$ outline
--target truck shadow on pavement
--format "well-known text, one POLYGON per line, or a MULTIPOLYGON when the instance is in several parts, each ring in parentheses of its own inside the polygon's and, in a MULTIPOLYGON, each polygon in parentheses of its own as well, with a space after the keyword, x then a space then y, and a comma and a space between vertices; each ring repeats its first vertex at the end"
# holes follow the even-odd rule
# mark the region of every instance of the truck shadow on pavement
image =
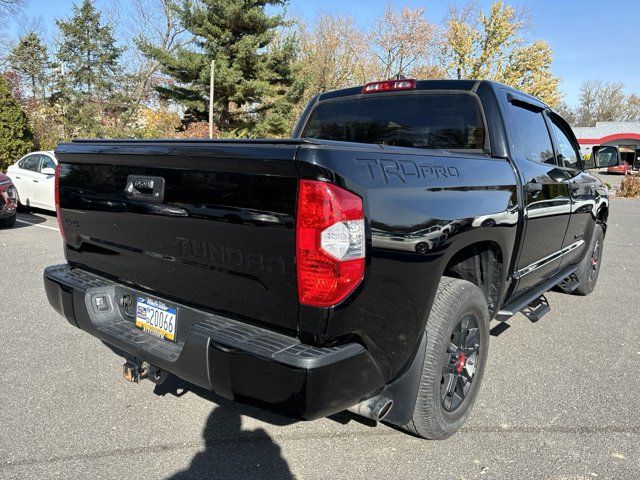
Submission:
POLYGON ((296 422, 290 419, 246 405, 236 403, 222 398, 213 393, 170 375, 164 383, 155 387, 154 392, 158 396, 170 395, 181 396, 190 391, 205 399, 217 404, 207 419, 203 432, 205 449, 194 456, 188 468, 171 476, 166 480, 207 479, 293 479, 294 477, 281 453, 281 448, 264 429, 242 430, 242 416, 249 416, 274 425, 283 426, 296 422))
POLYGON ((36 212, 43 215, 38 215, 28 212, 19 211, 16 222, 12 229, 26 228, 41 224, 47 222, 47 217, 55 218, 55 214, 51 214, 47 212, 42 211, 36 212))

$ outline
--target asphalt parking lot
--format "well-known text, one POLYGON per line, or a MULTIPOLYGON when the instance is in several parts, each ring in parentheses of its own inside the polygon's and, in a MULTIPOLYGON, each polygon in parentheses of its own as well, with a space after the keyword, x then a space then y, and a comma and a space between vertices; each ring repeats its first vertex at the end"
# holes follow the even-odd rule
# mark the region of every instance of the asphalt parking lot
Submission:
POLYGON ((48 306, 40 277, 45 266, 65 261, 55 217, 43 213, 21 214, 15 229, 0 231, 0 332, 0 479, 101 479, 278 478, 385 479, 393 478, 494 479, 550 478, 555 479, 640 478, 640 319, 638 302, 640 298, 640 202, 615 198, 612 205, 598 290, 588 298, 549 293, 552 312, 535 324, 520 315, 511 319, 506 329, 491 338, 491 352, 480 396, 471 418, 463 430, 449 440, 438 442, 421 441, 382 424, 375 426, 345 413, 314 422, 296 422, 228 401, 173 379, 158 388, 149 382, 138 385, 127 384, 121 377, 122 360, 100 342, 70 325, 48 306))

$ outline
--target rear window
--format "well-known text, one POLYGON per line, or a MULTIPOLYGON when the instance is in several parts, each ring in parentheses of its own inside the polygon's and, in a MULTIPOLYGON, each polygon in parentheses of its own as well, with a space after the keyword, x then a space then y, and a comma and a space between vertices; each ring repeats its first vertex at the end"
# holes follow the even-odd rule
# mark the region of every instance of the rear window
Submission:
POLYGON ((378 144, 431 149, 482 150, 484 146, 485 130, 478 104, 473 96, 465 94, 430 94, 414 93, 412 94, 378 96, 374 94, 347 99, 336 100, 318 104, 311 114, 302 133, 302 137, 330 140, 378 144))

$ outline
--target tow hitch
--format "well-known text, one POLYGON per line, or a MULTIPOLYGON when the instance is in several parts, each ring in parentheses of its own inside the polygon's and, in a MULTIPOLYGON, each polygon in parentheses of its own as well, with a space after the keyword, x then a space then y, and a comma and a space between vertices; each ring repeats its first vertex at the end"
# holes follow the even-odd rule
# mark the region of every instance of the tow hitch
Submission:
POLYGON ((160 369, 144 361, 138 359, 134 357, 135 358, 128 359, 123 366, 123 377, 126 381, 134 383, 140 383, 141 380, 148 379, 159 385, 164 382, 168 375, 166 371, 160 369))

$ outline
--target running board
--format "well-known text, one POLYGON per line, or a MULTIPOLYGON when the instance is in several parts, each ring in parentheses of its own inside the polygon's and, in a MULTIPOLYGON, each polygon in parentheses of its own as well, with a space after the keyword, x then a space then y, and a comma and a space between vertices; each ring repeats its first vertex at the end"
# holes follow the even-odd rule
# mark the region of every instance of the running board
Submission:
POLYGON ((574 291, 574 290, 579 287, 580 281, 575 273, 562 280, 557 286, 565 293, 570 293, 574 291))
MULTIPOLYGON (((505 321, 538 300, 547 292, 567 278, 575 274, 579 267, 580 266, 574 265, 563 269, 559 274, 555 275, 535 289, 512 301, 501 309, 496 316, 496 320, 501 321, 505 321)), ((544 314, 548 313, 548 309, 545 313, 544 314)))

